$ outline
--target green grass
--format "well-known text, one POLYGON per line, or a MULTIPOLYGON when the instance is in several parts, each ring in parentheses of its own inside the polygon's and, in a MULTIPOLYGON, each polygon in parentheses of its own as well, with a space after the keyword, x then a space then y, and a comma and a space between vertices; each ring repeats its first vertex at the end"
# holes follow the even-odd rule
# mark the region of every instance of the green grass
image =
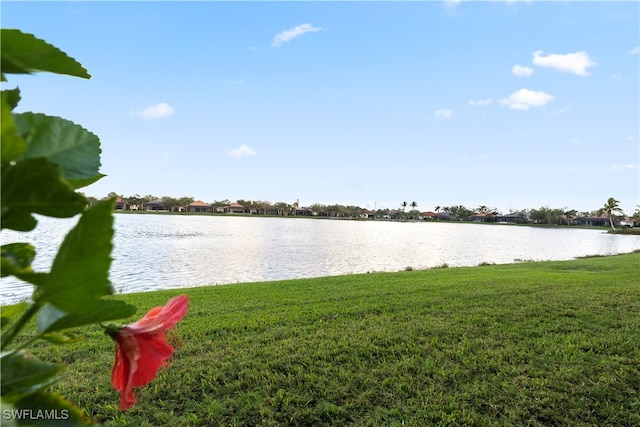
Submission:
MULTIPOLYGON (((46 360, 69 363, 65 378, 54 388, 101 422, 138 422, 144 426, 282 426, 401 426, 458 425, 481 426, 640 426, 640 253, 565 261, 365 274, 313 279, 186 289, 191 301, 190 312, 170 337, 177 348, 171 363, 149 386, 136 390, 138 404, 125 413, 118 411, 118 396, 109 386, 114 344, 97 328, 88 329, 86 342, 66 347, 40 346, 33 351, 46 360)), ((140 307, 138 316, 181 291, 163 291, 119 296, 140 307)))

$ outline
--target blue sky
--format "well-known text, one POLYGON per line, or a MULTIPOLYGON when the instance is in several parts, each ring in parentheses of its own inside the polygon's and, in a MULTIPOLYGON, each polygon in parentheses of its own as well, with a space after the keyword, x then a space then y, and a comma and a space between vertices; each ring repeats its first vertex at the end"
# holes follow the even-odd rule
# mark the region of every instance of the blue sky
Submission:
POLYGON ((545 206, 589 211, 600 208, 609 197, 615 197, 629 214, 639 205, 639 42, 640 2, 135 2, 2 2, 2 28, 17 28, 47 40, 81 62, 93 77, 89 80, 46 74, 10 77, 4 88, 20 86, 23 98, 18 109, 62 116, 86 127, 100 137, 103 149, 102 168, 106 178, 84 189, 87 195, 102 197, 112 191, 122 195, 189 196, 205 201, 246 199, 289 202, 357 205, 369 208, 399 208, 401 203, 416 201, 420 210, 460 204, 473 208, 484 205, 504 211, 545 206))

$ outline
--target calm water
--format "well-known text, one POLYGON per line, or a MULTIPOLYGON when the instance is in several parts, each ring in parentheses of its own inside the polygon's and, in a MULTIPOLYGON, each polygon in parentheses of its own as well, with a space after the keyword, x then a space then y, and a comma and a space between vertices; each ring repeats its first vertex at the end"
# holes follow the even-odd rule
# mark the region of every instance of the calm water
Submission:
MULTIPOLYGON (((398 271, 410 266, 416 269, 433 267, 445 263, 452 267, 476 265, 483 262, 498 263, 512 263, 521 260, 564 260, 586 255, 626 253, 640 248, 640 236, 611 235, 599 230, 571 229, 549 229, 495 225, 491 226, 442 222, 434 223, 404 223, 380 221, 352 221, 279 218, 116 214, 114 246, 111 280, 118 292, 129 292, 243 282, 312 277, 376 271, 398 271)), ((76 220, 40 218, 36 231, 25 234, 6 230, 2 232, 2 244, 23 240, 35 244, 38 254, 33 264, 36 271, 48 270, 58 246, 76 220)), ((13 278, 4 278, 0 281, 1 303, 9 303, 30 296, 32 287, 13 278)))

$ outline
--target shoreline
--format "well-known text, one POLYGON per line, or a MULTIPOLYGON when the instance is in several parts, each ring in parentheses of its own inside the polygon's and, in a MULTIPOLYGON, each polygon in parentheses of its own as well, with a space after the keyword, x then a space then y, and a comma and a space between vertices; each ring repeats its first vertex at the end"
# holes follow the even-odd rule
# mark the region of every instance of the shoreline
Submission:
POLYGON ((134 215, 162 215, 185 216, 197 216, 222 218, 227 217, 254 218, 306 219, 319 220, 370 222, 399 223, 424 224, 455 224, 496 225, 526 227, 557 229, 577 229, 601 231, 611 234, 634 235, 640 235, 640 227, 629 227, 619 228, 614 231, 608 226, 568 225, 523 223, 523 224, 503 222, 487 222, 456 220, 435 220, 395 219, 371 219, 347 217, 343 218, 337 217, 329 217, 294 215, 262 215, 252 214, 193 212, 148 211, 132 211, 116 210, 113 214, 134 215))
MULTIPOLYGON (((141 290, 136 290, 132 292, 115 292, 110 296, 117 297, 132 295, 167 292, 172 293, 197 289, 236 286, 255 285, 268 286, 278 283, 300 281, 329 280, 337 280, 341 278, 349 278, 362 276, 383 275, 389 275, 410 272, 426 272, 445 269, 449 270, 468 269, 475 269, 489 266, 498 267, 506 267, 516 265, 525 265, 551 263, 568 263, 583 260, 602 258, 607 258, 631 255, 640 254, 640 249, 625 253, 598 255, 598 254, 582 256, 566 260, 541 260, 519 259, 509 263, 501 263, 481 262, 475 265, 457 266, 450 266, 445 263, 431 267, 423 268, 416 268, 409 266, 393 271, 371 271, 332 275, 292 278, 258 281, 235 282, 197 285, 191 286, 160 289, 141 290)), ((0 303, 0 308, 12 306, 26 302, 31 302, 28 296, 5 304, 4 302, 0 303)))

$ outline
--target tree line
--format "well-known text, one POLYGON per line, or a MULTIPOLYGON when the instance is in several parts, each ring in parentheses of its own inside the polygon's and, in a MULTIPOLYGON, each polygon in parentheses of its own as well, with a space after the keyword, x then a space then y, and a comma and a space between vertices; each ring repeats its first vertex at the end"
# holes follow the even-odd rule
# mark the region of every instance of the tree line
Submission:
MULTIPOLYGON (((599 217, 606 213, 610 226, 615 230, 615 223, 625 216, 619 201, 611 196, 601 208, 588 211, 579 211, 574 209, 543 207, 513 211, 508 213, 519 218, 516 222, 555 225, 569 225, 577 218, 586 218, 599 217)), ((414 201, 410 202, 403 201, 397 209, 384 208, 371 210, 354 205, 330 204, 315 203, 305 208, 316 214, 321 214, 325 216, 343 218, 356 218, 366 216, 372 216, 376 218, 403 219, 413 220, 424 219, 424 212, 418 211, 418 203, 414 201)), ((494 222, 498 216, 502 215, 497 208, 484 205, 473 208, 462 205, 442 206, 438 205, 434 207, 435 218, 468 221, 473 215, 484 214, 483 222, 494 222)), ((115 198, 120 199, 131 206, 136 205, 140 210, 145 203, 157 200, 170 211, 177 211, 193 203, 195 199, 189 196, 185 196, 177 198, 168 196, 159 197, 152 195, 141 196, 137 194, 126 197, 111 191, 105 198, 115 198)), ((282 202, 271 203, 265 200, 258 200, 238 199, 235 203, 243 206, 250 212, 265 212, 269 210, 276 210, 283 215, 294 215, 300 207, 297 202, 292 203, 282 202)), ((215 210, 229 206, 232 202, 228 198, 207 203, 215 210)), ((640 224, 640 204, 630 218, 640 224)), ((91 203, 97 201, 95 197, 87 196, 91 203)))

